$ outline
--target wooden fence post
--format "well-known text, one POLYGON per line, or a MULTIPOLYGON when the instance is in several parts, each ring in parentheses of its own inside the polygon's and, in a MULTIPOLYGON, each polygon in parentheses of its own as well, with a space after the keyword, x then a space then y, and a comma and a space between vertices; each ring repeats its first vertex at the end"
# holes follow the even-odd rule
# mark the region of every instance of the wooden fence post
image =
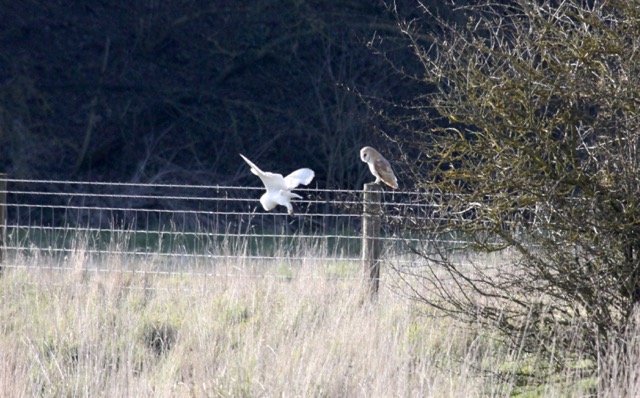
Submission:
POLYGON ((381 192, 381 187, 377 184, 370 183, 364 185, 363 205, 362 248, 363 270, 364 272, 365 284, 368 288, 370 298, 374 299, 377 295, 379 286, 380 272, 380 259, 382 244, 380 237, 381 192))
POLYGON ((5 254, 6 237, 7 199, 7 173, 0 173, 0 274, 3 270, 3 266, 5 254))

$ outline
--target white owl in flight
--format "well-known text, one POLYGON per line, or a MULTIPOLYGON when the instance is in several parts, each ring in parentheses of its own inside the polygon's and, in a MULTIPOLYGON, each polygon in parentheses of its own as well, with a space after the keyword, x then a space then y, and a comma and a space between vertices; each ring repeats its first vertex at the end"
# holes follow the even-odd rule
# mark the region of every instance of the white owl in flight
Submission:
POLYGON ((366 146, 361 149, 360 154, 361 160, 366 163, 367 163, 372 174, 376 177, 375 184, 379 184, 381 181, 393 188, 398 190, 398 183, 390 164, 381 154, 372 147, 366 146))
POLYGON ((241 153, 240 155, 251 168, 251 172, 260 178, 267 190, 260 198, 260 202, 266 211, 270 211, 277 205, 285 206, 288 210, 288 215, 293 215, 293 210, 291 202, 291 198, 303 199, 297 194, 290 192, 300 184, 308 185, 313 179, 315 175, 313 170, 306 168, 299 169, 284 177, 280 174, 268 172, 264 172, 244 156, 241 153))

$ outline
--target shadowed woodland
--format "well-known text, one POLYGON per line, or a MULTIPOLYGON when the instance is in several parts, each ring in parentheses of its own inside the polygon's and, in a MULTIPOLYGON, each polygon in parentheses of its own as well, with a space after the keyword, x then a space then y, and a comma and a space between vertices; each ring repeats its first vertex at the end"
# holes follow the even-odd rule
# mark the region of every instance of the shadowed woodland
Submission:
MULTIPOLYGON (((359 95, 398 100, 411 93, 411 83, 403 78, 367 45, 384 37, 400 36, 395 14, 382 2, 275 1, 271 0, 222 2, 200 1, 163 2, 152 0, 125 2, 107 0, 96 2, 55 1, 5 2, 0 9, 0 114, 1 168, 13 178, 88 180, 130 182, 238 185, 254 179, 237 154, 244 152, 264 168, 285 173, 302 165, 316 170, 315 184, 322 188, 359 189, 368 179, 366 168, 358 161, 358 149, 364 145, 383 145, 377 130, 382 130, 359 95)), ((416 63, 405 45, 401 47, 391 40, 378 43, 407 73, 416 63)), ((405 19, 425 15, 418 2, 408 1, 393 6, 405 19)), ((397 149, 385 142, 385 151, 392 159, 397 149)))

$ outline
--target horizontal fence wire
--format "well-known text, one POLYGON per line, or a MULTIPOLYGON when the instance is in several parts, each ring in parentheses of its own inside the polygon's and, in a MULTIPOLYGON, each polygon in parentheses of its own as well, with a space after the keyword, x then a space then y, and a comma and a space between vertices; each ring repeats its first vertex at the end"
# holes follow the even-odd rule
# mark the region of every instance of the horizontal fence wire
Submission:
MULTIPOLYGON (((341 278, 356 278, 361 264, 363 191, 303 188, 295 190, 304 198, 293 201, 294 215, 288 215, 285 208, 280 206, 269 212, 264 211, 258 201, 265 188, 253 187, 36 180, 0 178, 6 185, 6 211, 4 249, 4 267, 33 268, 37 258, 37 267, 52 269, 68 269, 81 267, 99 272, 109 272, 108 259, 118 255, 118 268, 129 272, 184 273, 219 275, 228 267, 281 267, 273 276, 288 276, 288 268, 308 264, 329 270, 341 278)), ((381 205, 386 215, 399 226, 408 213, 414 221, 436 222, 447 217, 442 201, 423 192, 383 191, 381 205)), ((379 239, 383 240, 384 256, 398 266, 405 264, 419 265, 421 259, 412 254, 407 245, 424 243, 421 236, 400 234, 398 228, 384 230, 379 239)), ((450 235, 447 240, 452 244, 464 244, 464 239, 450 235)))

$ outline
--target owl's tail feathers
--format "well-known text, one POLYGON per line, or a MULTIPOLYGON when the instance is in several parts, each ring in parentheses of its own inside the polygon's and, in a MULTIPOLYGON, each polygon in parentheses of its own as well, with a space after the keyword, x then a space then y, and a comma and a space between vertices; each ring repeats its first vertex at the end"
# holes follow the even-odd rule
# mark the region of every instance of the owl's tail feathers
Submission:
POLYGON ((395 176, 392 180, 388 181, 383 181, 392 188, 394 189, 398 189, 399 187, 396 179, 395 176))

